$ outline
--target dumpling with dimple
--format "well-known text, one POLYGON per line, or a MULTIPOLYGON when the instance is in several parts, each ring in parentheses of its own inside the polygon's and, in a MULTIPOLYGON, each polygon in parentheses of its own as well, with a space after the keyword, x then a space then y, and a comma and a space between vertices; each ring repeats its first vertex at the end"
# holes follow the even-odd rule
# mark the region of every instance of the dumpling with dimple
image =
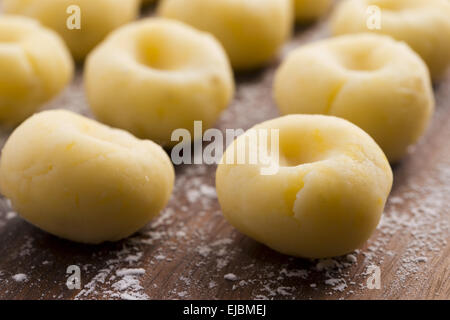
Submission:
POLYGON ((282 253, 305 258, 321 258, 343 255, 359 247, 369 238, 379 222, 386 201, 391 189, 393 177, 388 161, 380 148, 368 134, 348 121, 335 117, 319 115, 290 115, 260 123, 242 135, 228 147, 216 171, 216 184, 218 199, 226 219, 241 232, 282 253), (277 170, 263 171, 270 162, 277 166, 277 170), (254 157, 259 154, 267 154, 270 161, 266 161, 265 157, 254 157), (271 138, 273 129, 278 133, 278 138, 271 138), (261 138, 255 139, 256 134, 261 138))
POLYGON ((125 131, 111 128, 94 121, 68 111, 56 110, 38 113, 27 120, 14 131, 3 148, 0 163, 0 188, 4 196, 10 199, 15 210, 24 218, 41 229, 60 237, 78 242, 95 244, 107 241, 117 241, 132 234, 141 228, 161 211, 168 202, 174 182, 174 169, 168 156, 160 146, 148 140, 140 140, 125 131))
POLYGON ((434 81, 440 80, 446 73, 450 66, 450 1, 446 0, 341 0, 331 18, 331 29, 334 35, 340 35, 352 33, 371 32, 391 36, 397 40, 406 42, 411 48, 419 54, 426 63, 434 81))
POLYGON ((364 33, 336 37, 305 45, 291 52, 276 72, 274 84, 274 96, 281 114, 326 114, 344 118, 352 122, 370 134, 381 147, 391 162, 399 161, 407 152, 409 146, 417 142, 430 124, 434 108, 434 100, 430 76, 426 66, 419 56, 405 44, 386 36, 364 33))
POLYGON ((194 120, 202 121, 204 130, 211 127, 217 120, 222 111, 229 105, 234 93, 234 81, 229 62, 223 49, 215 38, 178 21, 159 18, 148 18, 122 27, 114 32, 87 57, 84 74, 87 99, 94 114, 103 123, 129 131, 138 137, 150 139, 164 146, 170 146, 174 144, 171 139, 173 131, 180 128, 194 132, 194 120))

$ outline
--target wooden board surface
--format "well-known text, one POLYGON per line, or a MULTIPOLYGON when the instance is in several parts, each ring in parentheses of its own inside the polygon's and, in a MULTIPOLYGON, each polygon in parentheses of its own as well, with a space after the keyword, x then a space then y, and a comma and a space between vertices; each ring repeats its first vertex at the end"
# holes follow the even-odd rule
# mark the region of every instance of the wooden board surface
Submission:
MULTIPOLYGON (((169 205, 158 218, 137 234, 123 241, 96 246, 80 245, 56 238, 30 225, 15 214, 5 199, 0 199, 0 299, 282 299, 450 299, 450 246, 449 242, 450 162, 450 74, 435 89, 437 108, 432 124, 427 134, 402 162, 394 167, 395 183, 381 223, 376 232, 364 247, 347 256, 326 260, 304 260, 281 255, 239 233, 223 219, 214 191, 215 166, 181 166, 176 169, 176 186, 169 205), (71 290, 66 287, 67 267, 75 264, 81 269, 81 288, 71 290), (380 271, 381 289, 368 289, 367 282, 377 267, 380 271), (226 274, 234 274, 238 280, 233 281, 225 279, 226 274)), ((257 72, 237 76, 237 92, 233 103, 221 118, 217 126, 223 130, 227 128, 248 128, 261 121, 275 117, 279 114, 270 95, 274 71, 280 61, 276 61, 270 66, 257 72)), ((74 81, 62 95, 50 103, 46 108, 66 108, 91 116, 84 98, 81 65, 74 81)), ((293 40, 283 49, 283 55, 299 45, 328 35, 326 22, 297 30, 293 40)), ((1 135, 1 146, 10 133, 4 131, 1 135)))

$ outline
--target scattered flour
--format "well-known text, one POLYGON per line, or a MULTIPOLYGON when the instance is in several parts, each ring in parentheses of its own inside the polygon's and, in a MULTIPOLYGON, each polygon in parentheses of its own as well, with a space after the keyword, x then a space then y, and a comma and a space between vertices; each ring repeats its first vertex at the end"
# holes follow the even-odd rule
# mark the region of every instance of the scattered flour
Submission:
POLYGON ((17 213, 12 211, 8 212, 6 215, 6 219, 9 220, 14 218, 17 217, 17 213))
POLYGON ((26 282, 28 279, 27 275, 22 273, 19 273, 12 276, 12 277, 14 281, 19 282, 26 282))
POLYGON ((145 274, 145 269, 141 268, 137 268, 131 269, 132 268, 126 269, 128 268, 124 268, 116 271, 116 275, 120 277, 126 276, 141 275, 145 274))
POLYGON ((231 273, 226 274, 224 275, 224 279, 230 281, 237 281, 238 279, 238 278, 235 274, 231 273))
POLYGON ((106 268, 99 270, 95 276, 89 281, 77 295, 75 299, 88 299, 99 296, 108 299, 139 300, 145 300, 149 298, 140 283, 139 278, 145 274, 145 269, 141 268, 121 268, 118 266, 128 263, 128 264, 138 262, 142 256, 142 252, 136 252, 137 248, 135 246, 129 247, 124 245, 122 250, 116 252, 116 257, 106 261, 106 268))

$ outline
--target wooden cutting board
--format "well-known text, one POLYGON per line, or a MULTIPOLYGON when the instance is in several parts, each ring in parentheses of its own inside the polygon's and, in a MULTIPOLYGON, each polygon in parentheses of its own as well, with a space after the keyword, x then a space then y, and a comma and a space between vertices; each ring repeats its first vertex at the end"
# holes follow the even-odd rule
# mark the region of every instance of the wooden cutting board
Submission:
MULTIPOLYGON (((286 299, 450 299, 450 256, 449 231, 450 209, 450 74, 435 86, 437 109, 431 126, 427 134, 402 162, 394 167, 395 183, 381 223, 375 234, 363 247, 349 255, 335 259, 310 261, 281 255, 239 233, 223 219, 215 194, 214 183, 215 166, 181 166, 176 168, 176 186, 170 203, 160 216, 136 235, 123 241, 95 246, 81 245, 56 238, 30 225, 12 211, 7 200, 0 199, 0 299, 286 299), (67 287, 66 282, 71 273, 67 273, 67 268, 72 265, 78 266, 80 271, 80 289, 67 287), (378 289, 376 280, 380 280, 378 289)), ((274 71, 281 61, 276 61, 265 69, 248 74, 237 75, 237 93, 231 106, 225 111, 217 125, 221 130, 228 128, 248 128, 261 121, 278 116, 271 94, 274 71)), ((92 117, 85 100, 82 82, 82 66, 78 66, 77 76, 66 91, 45 107, 69 109, 92 117)), ((300 45, 327 36, 327 25, 325 20, 315 25, 297 29, 293 39, 283 50, 283 55, 300 45)), ((2 132, 1 146, 7 138, 10 132, 2 132)))

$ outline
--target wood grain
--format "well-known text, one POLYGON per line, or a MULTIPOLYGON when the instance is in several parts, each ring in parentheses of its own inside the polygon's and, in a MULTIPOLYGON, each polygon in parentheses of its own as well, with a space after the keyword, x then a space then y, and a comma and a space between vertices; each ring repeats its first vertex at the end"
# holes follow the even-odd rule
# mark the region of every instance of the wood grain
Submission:
MULTIPOLYGON (((403 161, 394 167, 395 184, 380 227, 365 246, 351 255, 325 261, 310 261, 281 255, 239 233, 224 220, 213 192, 215 166, 180 166, 176 168, 177 178, 174 194, 169 204, 160 217, 134 236, 121 242, 92 246, 81 245, 59 239, 39 230, 13 214, 6 200, 0 200, 0 299, 116 299, 137 297, 155 299, 450 299, 449 198, 450 191, 450 75, 435 87, 437 110, 428 133, 403 161), (122 279, 116 272, 123 268, 143 268, 146 274, 133 276, 136 285, 120 289, 117 283, 122 279), (69 290, 66 286, 66 268, 70 265, 81 266, 81 290, 69 290), (371 264, 381 269, 381 288, 369 290, 366 285, 368 268, 371 264), (19 273, 25 274, 28 280, 21 282, 15 281, 12 277, 19 273), (225 280, 224 275, 230 273, 236 274, 238 281, 225 280)), ((278 113, 271 96, 273 74, 280 61, 276 61, 261 71, 236 76, 237 94, 231 106, 223 115, 216 126, 222 130, 229 128, 248 128, 261 121, 275 117, 278 113)), ((67 108, 91 117, 85 100, 82 85, 82 66, 78 66, 77 77, 66 91, 45 108, 67 108)), ((327 26, 325 22, 296 30, 294 38, 283 50, 283 55, 299 45, 327 36, 327 26)), ((10 132, 3 132, 1 136, 3 145, 10 132)))

